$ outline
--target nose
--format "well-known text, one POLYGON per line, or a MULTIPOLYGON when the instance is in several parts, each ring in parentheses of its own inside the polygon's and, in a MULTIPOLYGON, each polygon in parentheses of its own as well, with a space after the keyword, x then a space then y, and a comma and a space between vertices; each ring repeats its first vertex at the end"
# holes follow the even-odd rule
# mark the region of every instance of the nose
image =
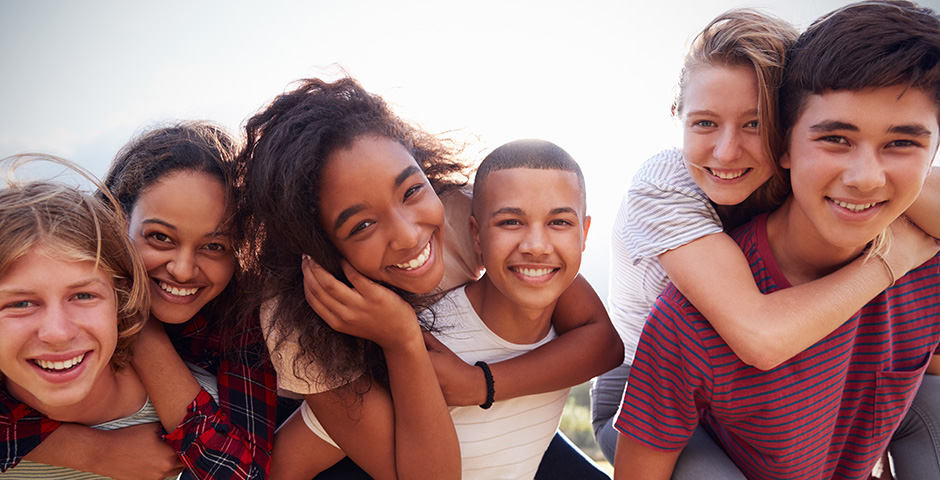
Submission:
POLYGON ((177 281, 181 283, 185 283, 195 278, 198 272, 198 268, 194 252, 178 250, 166 265, 167 272, 177 281))
POLYGON ((538 257, 546 255, 551 253, 553 249, 552 244, 546 231, 540 226, 530 226, 526 231, 520 245, 520 252, 538 257))
POLYGON ((740 140, 738 134, 734 129, 726 128, 721 131, 713 150, 713 154, 716 159, 722 162, 729 162, 738 158, 741 153, 740 140))
POLYGON ((78 332, 78 328, 65 306, 58 304, 49 304, 45 310, 38 325, 38 336, 41 341, 51 344, 64 344, 75 338, 78 332))
POLYGON ((406 212, 401 212, 393 217, 393 225, 392 238, 390 242, 393 249, 400 250, 406 250, 415 248, 421 239, 421 226, 414 216, 406 212))
POLYGON ((845 169, 842 177, 845 184, 854 188, 861 192, 868 192, 884 186, 886 182, 885 170, 880 158, 871 148, 860 148, 857 154, 846 163, 845 169))

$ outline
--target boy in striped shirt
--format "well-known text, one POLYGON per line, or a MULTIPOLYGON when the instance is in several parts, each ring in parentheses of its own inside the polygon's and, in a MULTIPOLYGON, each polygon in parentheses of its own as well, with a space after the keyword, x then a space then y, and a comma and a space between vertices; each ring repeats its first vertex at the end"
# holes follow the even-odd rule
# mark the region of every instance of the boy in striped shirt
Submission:
MULTIPOLYGON (((899 279, 884 264, 895 283, 825 339, 772 370, 762 371, 743 364, 702 316, 672 285, 656 301, 645 326, 616 426, 620 433, 615 464, 615 478, 669 478, 677 458, 700 420, 748 478, 867 478, 909 407, 925 371, 936 373, 935 354, 940 343, 940 264, 936 241, 908 224, 900 233, 923 236, 922 249, 909 255, 930 260, 899 279)), ((766 293, 819 278, 864 254, 876 262, 887 246, 881 242, 883 231, 912 205, 924 185, 940 139, 940 18, 932 11, 902 0, 852 4, 819 19, 803 34, 793 48, 781 92, 782 123, 788 148, 779 163, 790 172, 793 191, 782 207, 741 227, 733 235, 749 260, 757 285, 766 293)), ((918 202, 916 208, 938 209, 936 204, 918 202)))

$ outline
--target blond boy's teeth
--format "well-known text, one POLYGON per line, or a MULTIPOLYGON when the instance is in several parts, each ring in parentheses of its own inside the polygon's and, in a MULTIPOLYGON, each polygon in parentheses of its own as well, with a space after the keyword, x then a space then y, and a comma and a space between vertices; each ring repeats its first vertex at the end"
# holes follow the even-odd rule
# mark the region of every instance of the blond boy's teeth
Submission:
POLYGON ((737 178, 741 176, 748 171, 744 169, 729 171, 720 171, 709 169, 710 172, 715 176, 719 177, 719 178, 728 180, 737 178))
POLYGON ((173 287, 161 281, 157 283, 159 283, 160 288, 169 293, 175 296, 187 296, 195 294, 198 290, 198 288, 179 288, 173 287))
POLYGON ((397 267, 406 270, 413 270, 422 266, 426 263, 430 256, 430 251, 431 247, 429 242, 421 253, 415 258, 406 263, 398 264, 394 265, 397 267))
POLYGON ((554 270, 551 268, 517 268, 516 271, 527 277, 539 277, 547 275, 554 270))
POLYGON ((82 362, 85 355, 84 353, 69 360, 61 361, 50 361, 39 359, 35 359, 35 363, 43 369, 53 371, 60 371, 69 369, 82 362))
POLYGON ((844 202, 845 201, 834 200, 835 203, 841 207, 856 213, 863 211, 876 205, 876 203, 855 204, 844 202))

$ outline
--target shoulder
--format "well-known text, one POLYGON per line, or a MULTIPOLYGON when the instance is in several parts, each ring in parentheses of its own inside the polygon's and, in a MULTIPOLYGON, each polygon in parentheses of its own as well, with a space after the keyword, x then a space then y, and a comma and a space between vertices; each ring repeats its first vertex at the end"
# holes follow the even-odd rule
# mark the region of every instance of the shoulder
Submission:
POLYGON ((645 185, 655 185, 663 188, 668 187, 699 190, 686 169, 681 151, 677 147, 659 152, 648 159, 640 166, 633 178, 633 188, 645 185))

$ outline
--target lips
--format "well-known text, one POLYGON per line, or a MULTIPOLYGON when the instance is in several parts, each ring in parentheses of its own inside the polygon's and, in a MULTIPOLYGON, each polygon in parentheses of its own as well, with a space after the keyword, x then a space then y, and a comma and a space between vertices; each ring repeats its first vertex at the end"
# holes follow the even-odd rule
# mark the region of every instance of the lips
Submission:
POLYGON ((408 271, 414 270, 423 266, 427 263, 430 258, 431 248, 430 240, 420 254, 407 262, 393 265, 396 267, 408 271))

